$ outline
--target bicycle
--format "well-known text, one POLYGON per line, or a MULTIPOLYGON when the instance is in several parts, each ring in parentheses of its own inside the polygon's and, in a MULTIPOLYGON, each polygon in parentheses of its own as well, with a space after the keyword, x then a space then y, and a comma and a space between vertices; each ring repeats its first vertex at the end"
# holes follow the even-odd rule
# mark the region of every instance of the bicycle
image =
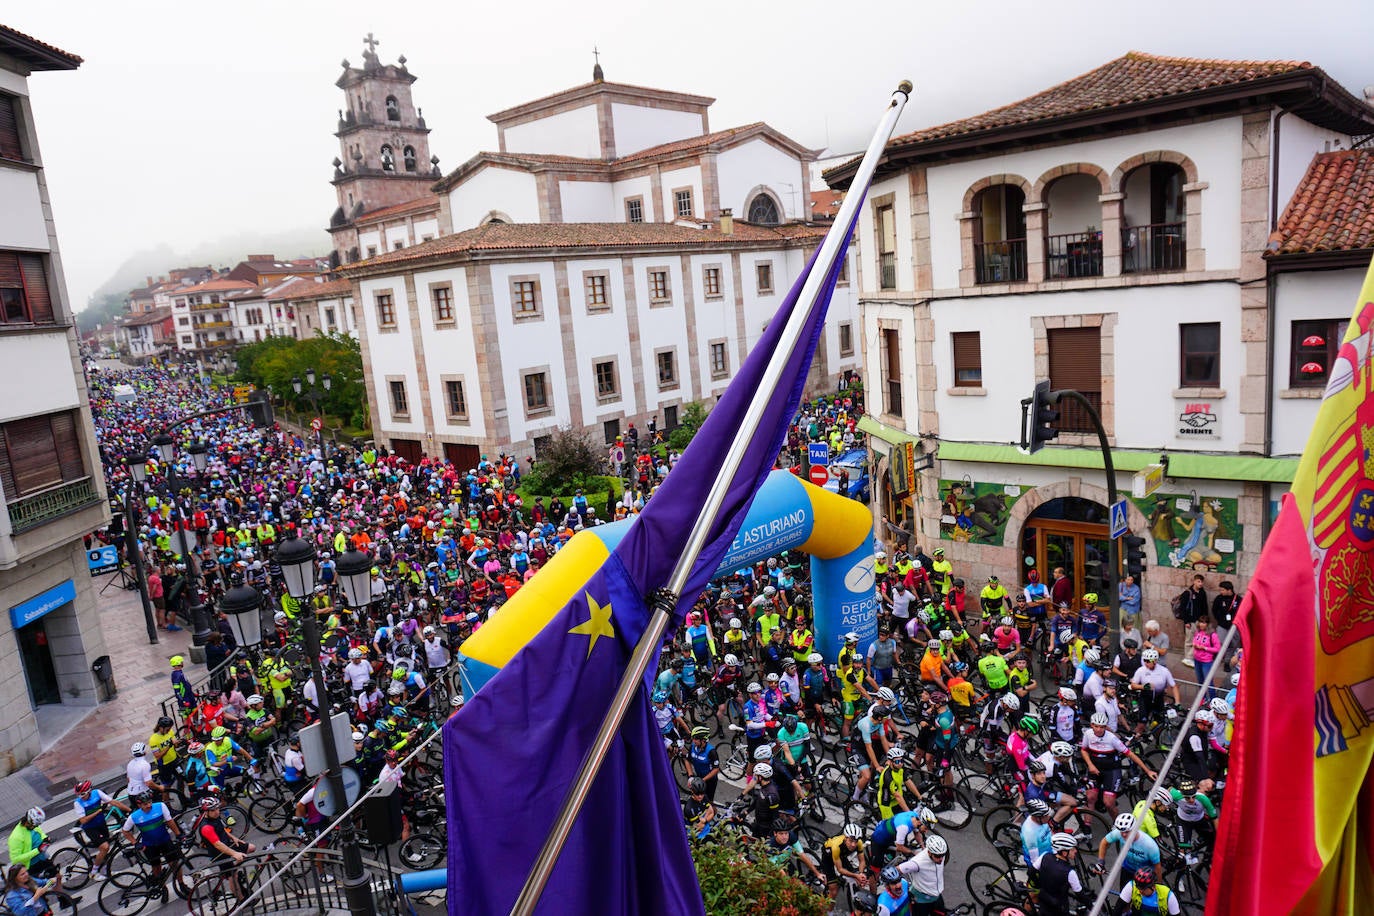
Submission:
POLYGON ((134 916, 145 909, 155 899, 159 905, 167 903, 170 898, 169 885, 181 899, 189 899, 196 876, 194 866, 188 867, 188 861, 183 844, 178 843, 180 854, 176 861, 163 863, 160 875, 154 875, 153 867, 141 850, 134 861, 134 867, 112 873, 101 887, 98 900, 101 910, 109 916, 134 916))

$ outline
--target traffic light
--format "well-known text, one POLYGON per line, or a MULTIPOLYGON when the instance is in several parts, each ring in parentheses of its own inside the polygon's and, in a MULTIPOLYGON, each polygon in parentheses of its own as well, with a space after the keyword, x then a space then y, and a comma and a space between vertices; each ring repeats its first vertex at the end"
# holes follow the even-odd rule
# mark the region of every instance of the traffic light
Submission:
POLYGON ((1124 563, 1126 574, 1134 577, 1138 580, 1142 578, 1145 567, 1146 557, 1144 548, 1145 540, 1142 536, 1126 534, 1122 539, 1125 548, 1124 563))
POLYGON ((252 393, 245 406, 254 427, 260 429, 271 429, 274 425, 274 416, 269 393, 261 389, 252 393))
POLYGON ((1050 390, 1050 383, 1047 379, 1037 382, 1032 397, 1022 401, 1023 415, 1022 448, 1032 454, 1040 450, 1045 444, 1058 437, 1058 430, 1053 427, 1061 415, 1057 409, 1058 395, 1050 390))

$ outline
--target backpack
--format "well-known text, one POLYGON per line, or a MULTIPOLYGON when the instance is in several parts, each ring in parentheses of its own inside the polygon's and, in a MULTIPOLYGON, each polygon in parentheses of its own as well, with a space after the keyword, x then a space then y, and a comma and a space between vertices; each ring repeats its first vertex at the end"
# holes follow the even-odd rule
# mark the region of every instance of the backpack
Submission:
POLYGON ((1187 592, 1186 590, 1177 594, 1171 601, 1171 610, 1174 617, 1179 620, 1183 620, 1183 609, 1184 603, 1187 599, 1187 592))

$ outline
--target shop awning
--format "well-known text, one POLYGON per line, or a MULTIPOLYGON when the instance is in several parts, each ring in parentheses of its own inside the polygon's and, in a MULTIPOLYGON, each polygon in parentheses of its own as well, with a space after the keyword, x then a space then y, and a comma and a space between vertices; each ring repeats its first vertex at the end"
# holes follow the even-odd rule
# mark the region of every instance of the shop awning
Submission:
MULTIPOLYGON (((1298 467, 1298 460, 1235 455, 1214 455, 1190 453, 1169 453, 1169 478, 1281 483, 1291 483, 1298 467)), ((1014 446, 940 441, 938 455, 941 460, 950 460, 1103 470, 1104 464, 1101 453, 1097 448, 1067 448, 1047 447, 1032 455, 1024 454, 1014 446)), ((1160 451, 1112 450, 1112 459, 1116 470, 1132 473, 1159 461, 1160 451)), ((865 416, 859 423, 859 429, 864 429, 865 416)), ((871 432, 881 438, 887 438, 878 432, 871 432)))
POLYGON ((902 430, 889 426, 865 414, 858 419, 857 427, 859 431, 894 445, 918 441, 919 437, 902 430))

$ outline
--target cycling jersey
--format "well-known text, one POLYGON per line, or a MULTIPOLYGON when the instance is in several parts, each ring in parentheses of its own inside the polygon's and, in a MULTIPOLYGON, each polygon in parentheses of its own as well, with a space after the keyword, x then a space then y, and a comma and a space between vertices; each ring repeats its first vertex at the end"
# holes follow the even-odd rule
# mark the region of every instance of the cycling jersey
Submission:
POLYGON ((674 730, 676 720, 679 715, 677 709, 670 704, 653 704, 653 713, 655 721, 662 735, 667 736, 674 730))
POLYGON ((801 678, 801 689, 804 702, 808 704, 819 704, 824 702, 825 694, 828 683, 828 675, 824 669, 812 667, 807 669, 801 678))
POLYGON ((1191 797, 1184 795, 1179 789, 1171 789, 1170 793, 1174 800, 1176 816, 1181 821, 1193 823, 1200 822, 1205 817, 1216 817, 1216 809, 1209 797, 1200 793, 1191 797))
POLYGON ((939 652, 928 650, 922 657, 920 663, 920 675, 923 681, 934 681, 942 676, 943 670, 943 659, 939 652))
POLYGON ((825 853, 822 858, 822 865, 830 870, 843 869, 850 872, 857 872, 860 856, 863 852, 865 847, 862 840, 858 840, 856 846, 852 849, 847 846, 843 834, 829 839, 824 844, 825 853))
POLYGON ((1127 748, 1115 734, 1108 729, 1100 737, 1090 728, 1084 731, 1081 745, 1083 749, 1087 750, 1095 765, 1101 767, 1105 765, 1112 767, 1119 765, 1119 758, 1127 753, 1127 748))
POLYGON ((909 882, 903 878, 900 884, 900 890, 897 896, 893 896, 886 886, 878 896, 876 911, 877 916, 910 916, 912 899, 909 882))
POLYGON ((1041 855, 1052 852, 1052 829, 1048 823, 1043 824, 1037 823, 1033 817, 1028 817, 1020 828, 1023 858, 1028 867, 1041 855))
POLYGON ((135 834, 139 845, 146 848, 171 843, 172 837, 168 825, 172 820, 171 813, 165 804, 157 801, 146 811, 135 807, 122 826, 124 830, 135 834))
POLYGON ((175 749, 175 744, 177 737, 174 730, 169 729, 166 733, 155 731, 151 734, 146 743, 148 747, 149 754, 160 763, 165 765, 173 763, 177 758, 177 753, 175 749))
POLYGON ((841 698, 848 703, 853 703, 859 701, 861 694, 858 686, 862 681, 864 674, 852 667, 841 667, 836 672, 841 685, 841 698))
POLYGON ((1054 731, 1061 740, 1072 741, 1077 734, 1078 710, 1072 703, 1066 704, 1062 702, 1055 708, 1054 719, 1054 731))
POLYGON ((810 727, 799 721, 795 729, 790 731, 785 728, 780 729, 777 734, 778 740, 788 746, 793 760, 800 764, 806 761, 809 750, 810 727))
POLYGON ((919 819, 915 812, 904 811, 881 821, 873 828, 872 841, 875 845, 887 846, 894 845, 908 845, 909 841, 920 834, 919 819))
POLYGON ((231 759, 234 753, 242 751, 242 749, 233 739, 226 736, 222 740, 205 743, 207 763, 213 766, 231 759))
POLYGON ((903 798, 906 779, 905 769, 889 764, 879 772, 876 778, 875 801, 881 816, 885 819, 893 816, 897 801, 903 798))
POLYGON ((1163 664, 1156 664, 1152 670, 1143 664, 1132 674, 1131 683, 1146 686, 1156 695, 1161 694, 1170 687, 1174 686, 1175 682, 1172 674, 1163 664))
POLYGON ((979 596, 981 605, 985 613, 989 615, 997 614, 1004 607, 1007 594, 1006 589, 999 584, 995 588, 990 584, 982 589, 979 596))
POLYGON ((694 742, 689 745, 687 752, 688 760, 694 775, 705 778, 713 769, 718 768, 719 764, 718 750, 709 742, 700 747, 694 742))
MULTIPOLYGON (((1160 862, 1160 853, 1158 844, 1150 837, 1138 834, 1125 855, 1122 866, 1122 873, 1131 874, 1143 867, 1153 867, 1160 862)), ((1107 834, 1105 839, 1108 846, 1121 846, 1124 842, 1123 834, 1118 830, 1114 829, 1107 834)))

